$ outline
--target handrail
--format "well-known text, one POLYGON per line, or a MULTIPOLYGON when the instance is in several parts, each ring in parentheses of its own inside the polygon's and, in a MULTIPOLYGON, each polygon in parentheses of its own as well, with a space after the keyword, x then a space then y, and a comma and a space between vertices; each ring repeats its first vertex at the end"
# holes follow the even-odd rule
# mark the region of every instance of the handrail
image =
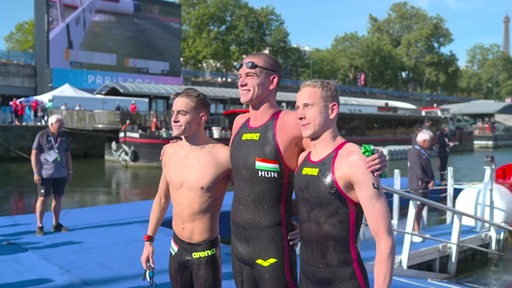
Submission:
MULTIPOLYGON (((398 178, 400 180, 399 169, 395 170, 395 188, 384 186, 382 187, 384 191, 393 193, 393 231, 404 234, 401 262, 403 269, 408 269, 408 264, 412 238, 414 234, 412 230, 417 205, 420 203, 446 212, 449 224, 453 218, 451 238, 449 241, 420 234, 419 235, 424 238, 448 244, 449 248, 448 274, 455 275, 458 261, 459 247, 467 247, 494 254, 501 255, 503 254, 496 251, 498 236, 497 228, 504 230, 500 232, 500 239, 503 238, 504 231, 512 232, 512 227, 506 225, 501 223, 494 222, 492 216, 490 220, 483 218, 483 214, 476 215, 470 214, 453 208, 453 177, 453 169, 449 166, 448 173, 447 202, 449 206, 400 190, 398 178), (475 225, 476 231, 482 232, 482 223, 488 224, 489 233, 491 240, 489 243, 490 249, 464 243, 460 243, 461 230, 462 226, 462 217, 467 217, 475 220, 475 225), (398 203, 401 196, 414 201, 409 201, 409 207, 405 231, 397 229, 399 213, 398 214, 399 205, 398 203)), ((491 163, 486 163, 483 189, 492 189, 493 177, 494 164, 492 158, 491 163)))
POLYGON ((472 218, 479 221, 496 226, 498 227, 512 232, 512 227, 495 222, 488 220, 484 218, 467 213, 437 202, 415 195, 411 193, 395 189, 387 186, 383 186, 383 190, 396 194, 402 197, 408 198, 412 200, 415 200, 424 204, 441 210, 448 211, 454 213, 459 214, 466 217, 472 218))

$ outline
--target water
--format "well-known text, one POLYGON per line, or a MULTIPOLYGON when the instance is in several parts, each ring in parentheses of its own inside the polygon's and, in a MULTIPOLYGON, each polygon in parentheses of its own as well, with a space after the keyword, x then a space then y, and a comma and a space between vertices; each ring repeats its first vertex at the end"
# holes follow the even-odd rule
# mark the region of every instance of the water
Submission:
MULTIPOLYGON (((63 209, 67 209, 153 199, 156 193, 161 170, 157 168, 123 168, 114 163, 107 163, 102 159, 75 159, 73 164, 74 176, 67 188, 63 200, 63 209)), ((34 213, 34 204, 36 199, 35 188, 29 160, 21 162, 7 163, 0 163, 0 216, 34 213)), ((470 152, 451 153, 448 165, 454 168, 455 182, 482 182, 484 175, 483 163, 486 155, 492 154, 495 158, 496 167, 512 162, 512 147, 492 150, 478 150, 470 152)), ((462 274, 454 280, 460 283, 464 283, 471 287, 512 287, 512 277, 510 273, 512 269, 512 244, 509 238, 506 244, 506 255, 498 259, 490 259, 479 269, 468 274, 462 274)), ((390 161, 387 173, 390 177, 395 169, 399 169, 402 176, 407 176, 407 160, 390 161)), ((437 159, 433 157, 433 168, 437 169, 437 159)), ((435 170, 437 179, 438 174, 435 170)))

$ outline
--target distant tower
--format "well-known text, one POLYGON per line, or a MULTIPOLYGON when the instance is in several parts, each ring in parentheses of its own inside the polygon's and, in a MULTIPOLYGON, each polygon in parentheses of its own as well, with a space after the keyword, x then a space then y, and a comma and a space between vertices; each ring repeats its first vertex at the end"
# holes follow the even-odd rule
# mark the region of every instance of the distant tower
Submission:
POLYGON ((507 12, 507 15, 505 16, 503 21, 504 25, 503 44, 503 52, 504 52, 508 55, 510 55, 510 39, 509 30, 510 18, 507 12))

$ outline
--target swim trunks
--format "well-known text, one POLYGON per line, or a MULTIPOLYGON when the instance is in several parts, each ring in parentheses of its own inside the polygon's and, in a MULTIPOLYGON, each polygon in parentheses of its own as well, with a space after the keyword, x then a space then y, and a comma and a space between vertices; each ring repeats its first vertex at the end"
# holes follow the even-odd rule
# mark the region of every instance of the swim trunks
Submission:
POLYGON ((178 236, 174 235, 171 241, 169 264, 169 274, 171 281, 172 287, 191 288, 220 288, 222 283, 220 245, 220 241, 218 236, 208 241, 201 243, 191 243, 181 240, 178 236))

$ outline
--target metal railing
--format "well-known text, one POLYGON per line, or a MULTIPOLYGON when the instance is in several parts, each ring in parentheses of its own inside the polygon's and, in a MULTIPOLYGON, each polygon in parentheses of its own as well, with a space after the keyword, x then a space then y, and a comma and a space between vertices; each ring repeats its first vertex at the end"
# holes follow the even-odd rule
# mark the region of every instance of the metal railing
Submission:
POLYGON ((484 165, 485 173, 481 196, 482 201, 476 202, 478 215, 470 214, 453 208, 454 204, 454 193, 453 168, 449 167, 448 172, 447 201, 446 205, 418 196, 400 189, 400 173, 398 169, 394 171, 394 188, 387 187, 383 187, 384 191, 393 193, 392 221, 395 233, 404 233, 402 253, 400 257, 401 261, 401 267, 408 270, 411 250, 412 235, 418 235, 423 238, 440 242, 444 246, 440 249, 445 249, 449 257, 447 270, 449 275, 455 275, 457 269, 457 265, 459 254, 461 247, 465 247, 482 251, 492 254, 503 255, 499 252, 502 248, 498 243, 498 239, 502 245, 505 232, 512 232, 512 227, 501 223, 494 222, 492 216, 487 219, 483 217, 485 208, 488 204, 491 212, 494 207, 492 197, 489 204, 485 202, 488 193, 492 194, 494 178, 494 162, 488 162, 484 165), (451 235, 450 240, 441 239, 422 234, 413 234, 413 224, 417 206, 421 203, 425 205, 423 220, 424 218, 426 221, 427 207, 435 208, 445 212, 447 225, 451 223, 451 235), (483 236, 489 237, 489 248, 484 248, 479 246, 461 242, 462 222, 462 217, 467 217, 475 220, 475 231, 483 236), (399 211, 399 205, 400 197, 410 199, 408 209, 405 230, 398 229, 399 211))

